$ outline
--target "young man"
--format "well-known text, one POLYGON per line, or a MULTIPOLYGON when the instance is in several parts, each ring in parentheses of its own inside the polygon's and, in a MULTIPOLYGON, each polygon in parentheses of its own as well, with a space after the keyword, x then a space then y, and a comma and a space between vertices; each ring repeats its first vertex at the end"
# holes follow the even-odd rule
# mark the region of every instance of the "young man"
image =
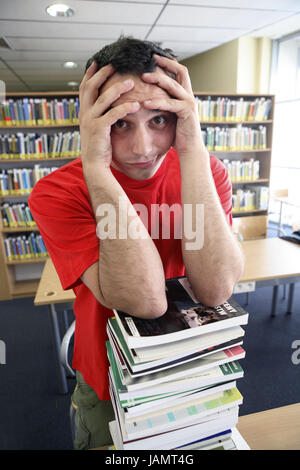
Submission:
POLYGON ((157 318, 166 312, 165 278, 186 275, 199 301, 210 306, 221 304, 230 297, 234 285, 240 278, 243 268, 243 257, 231 231, 231 185, 224 165, 215 157, 209 155, 203 143, 197 108, 187 69, 178 63, 171 54, 151 43, 130 38, 121 38, 115 43, 106 47, 89 60, 87 70, 80 86, 80 111, 81 157, 40 180, 29 197, 29 205, 59 276, 64 289, 73 289, 76 295, 74 306, 76 324, 73 365, 77 372, 77 387, 72 397, 77 409, 76 415, 77 435, 74 447, 83 449, 104 445, 111 441, 107 424, 113 417, 109 396, 107 371, 108 367, 105 344, 107 319, 112 315, 112 307, 142 318, 157 318), (204 221, 200 216, 200 207, 204 208, 204 221), (195 241, 191 242, 191 227, 195 241), (179 227, 181 236, 177 236, 179 227))

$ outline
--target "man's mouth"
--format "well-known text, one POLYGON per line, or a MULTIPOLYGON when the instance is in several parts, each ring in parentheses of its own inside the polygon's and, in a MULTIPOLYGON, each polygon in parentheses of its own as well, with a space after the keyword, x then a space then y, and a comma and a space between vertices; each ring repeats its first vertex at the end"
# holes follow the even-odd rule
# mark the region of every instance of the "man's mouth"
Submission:
POLYGON ((154 159, 145 162, 133 163, 129 164, 133 166, 134 166, 138 168, 146 168, 150 167, 155 163, 156 159, 155 157, 154 159))

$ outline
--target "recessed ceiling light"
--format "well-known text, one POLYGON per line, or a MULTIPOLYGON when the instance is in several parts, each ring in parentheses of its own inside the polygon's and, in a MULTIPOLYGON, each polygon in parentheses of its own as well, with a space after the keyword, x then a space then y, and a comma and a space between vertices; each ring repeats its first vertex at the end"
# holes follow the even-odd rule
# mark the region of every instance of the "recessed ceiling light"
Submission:
POLYGON ((79 83, 74 81, 70 81, 66 84, 69 86, 75 87, 79 85, 79 83))
POLYGON ((51 5, 46 8, 46 12, 51 16, 60 17, 66 17, 73 16, 74 14, 74 10, 68 6, 64 4, 55 4, 51 5))
POLYGON ((74 62, 70 61, 65 62, 63 65, 65 68, 71 68, 69 69, 77 68, 78 64, 74 62))

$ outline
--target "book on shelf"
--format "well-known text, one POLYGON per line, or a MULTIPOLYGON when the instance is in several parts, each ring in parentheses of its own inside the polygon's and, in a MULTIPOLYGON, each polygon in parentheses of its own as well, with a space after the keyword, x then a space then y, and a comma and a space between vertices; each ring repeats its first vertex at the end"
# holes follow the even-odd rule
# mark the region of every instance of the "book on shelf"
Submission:
POLYGON ((21 203, 15 204, 3 203, 1 206, 2 223, 4 228, 13 228, 36 227, 36 224, 33 218, 29 207, 27 203, 21 203))
POLYGON ((228 97, 219 97, 213 98, 209 96, 206 98, 202 98, 196 97, 198 104, 198 112, 200 121, 225 122, 256 121, 263 121, 269 118, 272 102, 270 98, 261 97, 250 100, 242 97, 237 99, 233 99, 228 97))
POLYGON ((80 156, 80 135, 79 131, 75 131, 71 132, 60 132, 51 134, 25 133, 21 132, 9 134, 4 134, 0 136, 0 160, 20 159, 21 160, 31 159, 54 158, 73 157, 75 158, 80 156))
POLYGON ((228 175, 232 183, 239 181, 254 181, 260 178, 259 172, 260 170, 260 161, 252 159, 242 161, 238 160, 233 160, 231 161, 227 159, 222 160, 228 172, 228 175))
POLYGON ((13 168, 6 170, 3 169, 0 174, 0 196, 19 195, 26 195, 30 193, 37 181, 59 168, 57 167, 41 167, 40 164, 35 164, 33 168, 13 168))
POLYGON ((60 100, 56 99, 36 98, 6 99, 0 103, 0 126, 25 126, 63 124, 69 124, 78 125, 79 106, 79 97, 73 98, 64 98, 60 100))
POLYGON ((196 299, 186 277, 167 279, 166 284, 166 294, 168 302, 168 308, 166 312, 162 317, 152 320, 143 320, 120 311, 114 310, 115 315, 122 333, 129 348, 135 348, 155 345, 167 342, 171 342, 207 333, 235 326, 246 324, 248 320, 248 313, 232 298, 220 306, 214 307, 206 307, 196 299))
POLYGON ((233 212, 238 211, 266 210, 268 209, 269 193, 269 188, 266 186, 258 186, 251 185, 252 188, 238 189, 233 193, 232 198, 232 208, 233 212))
POLYGON ((207 439, 207 442, 197 443, 196 448, 212 448, 216 445, 212 437, 219 433, 225 433, 224 449, 235 448, 234 443, 229 440, 229 435, 225 436, 238 422, 239 407, 244 400, 237 387, 236 380, 243 377, 244 372, 238 361, 246 357, 242 345, 245 331, 240 327, 248 322, 248 314, 232 298, 212 312, 207 308, 200 311, 201 320, 195 323, 195 316, 191 316, 191 321, 184 320, 186 310, 200 306, 185 276, 166 280, 166 291, 168 303, 168 311, 160 318, 164 319, 156 327, 155 320, 134 319, 135 329, 123 327, 120 318, 110 318, 107 325, 108 340, 106 344, 109 363, 109 375, 110 393, 115 415, 115 421, 109 424, 116 449, 173 449, 187 445, 193 445, 194 441, 207 439), (181 313, 183 322, 168 320, 169 311, 176 312, 177 318, 181 313), (132 341, 132 332, 136 335, 143 340, 138 342, 132 341), (186 334, 199 329, 198 333, 186 334), (205 328, 214 324, 214 329, 205 328), (145 338, 152 338, 145 344, 145 338), (139 358, 138 354, 140 348, 142 353, 139 358))
POLYGON ((7 261, 14 261, 32 259, 41 259, 47 257, 48 253, 42 238, 40 234, 31 233, 28 235, 20 235, 16 237, 8 237, 4 238, 4 245, 7 261))
POLYGON ((267 131, 266 126, 259 125, 257 130, 251 127, 247 127, 237 124, 236 127, 225 128, 217 126, 213 127, 207 127, 202 124, 202 134, 204 142, 208 150, 212 150, 224 152, 232 151, 259 150, 267 149, 267 131))

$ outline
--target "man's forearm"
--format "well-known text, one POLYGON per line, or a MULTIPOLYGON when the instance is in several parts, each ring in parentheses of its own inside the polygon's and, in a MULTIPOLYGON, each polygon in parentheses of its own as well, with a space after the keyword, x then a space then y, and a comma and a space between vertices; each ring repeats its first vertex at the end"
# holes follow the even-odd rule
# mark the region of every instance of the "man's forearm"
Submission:
POLYGON ((97 232, 100 237, 99 270, 100 289, 103 297, 108 305, 134 315, 147 318, 159 316, 165 312, 167 308, 165 290, 165 282, 163 266, 158 252, 141 219, 137 214, 123 189, 114 177, 109 169, 93 168, 85 168, 84 174, 97 224, 97 232))
POLYGON ((203 246, 198 249, 188 249, 190 241, 185 235, 186 231, 183 226, 182 251, 186 272, 193 289, 199 300, 208 305, 219 305, 230 297, 234 285, 241 277, 244 267, 242 251, 235 240, 227 221, 216 190, 210 167, 209 156, 205 148, 200 149, 192 154, 181 156, 182 192, 183 222, 184 224, 184 215, 187 208, 186 204, 190 204, 192 208, 193 220, 193 227, 198 231, 203 229, 203 246), (203 225, 199 227, 199 220, 196 224, 196 204, 202 204, 204 211, 203 225))

